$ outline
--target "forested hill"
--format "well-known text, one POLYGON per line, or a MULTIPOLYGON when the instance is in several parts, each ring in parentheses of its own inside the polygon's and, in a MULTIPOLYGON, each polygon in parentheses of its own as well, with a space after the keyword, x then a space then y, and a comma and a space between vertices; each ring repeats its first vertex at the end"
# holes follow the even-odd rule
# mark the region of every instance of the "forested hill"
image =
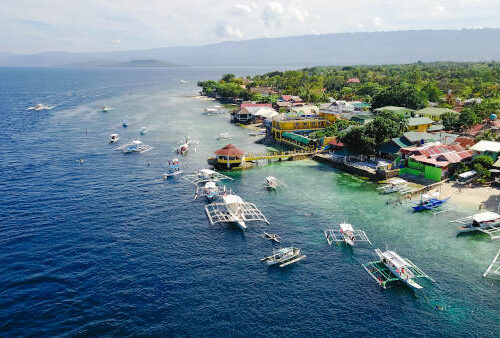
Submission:
POLYGON ((136 59, 151 59, 168 60, 173 63, 196 66, 265 66, 300 66, 371 64, 392 64, 413 63, 419 60, 426 62, 433 61, 500 61, 500 29, 472 29, 470 30, 433 30, 357 33, 346 33, 279 38, 272 38, 226 42, 193 47, 174 47, 143 50, 100 53, 70 53, 54 52, 29 55, 0 55, 0 66, 55 66, 98 59, 111 59, 120 62, 136 59))

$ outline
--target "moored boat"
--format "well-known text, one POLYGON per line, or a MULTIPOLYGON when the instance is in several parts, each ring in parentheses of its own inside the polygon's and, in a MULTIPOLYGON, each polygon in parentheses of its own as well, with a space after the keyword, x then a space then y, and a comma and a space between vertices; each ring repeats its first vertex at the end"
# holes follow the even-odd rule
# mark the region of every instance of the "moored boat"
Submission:
POLYGON ((267 257, 262 258, 261 261, 266 263, 270 266, 278 264, 280 268, 299 261, 305 258, 307 256, 301 254, 300 248, 292 247, 284 247, 286 248, 273 249, 273 254, 267 257))
POLYGON ((111 134, 109 138, 109 143, 116 143, 119 139, 119 135, 115 133, 116 134, 111 134))
POLYGON ((471 216, 466 217, 452 221, 450 222, 464 224, 458 227, 458 233, 465 233, 474 232, 478 231, 483 232, 489 235, 494 239, 500 237, 500 234, 495 234, 500 232, 500 214, 494 212, 488 211, 478 213, 471 216))
POLYGON ((268 190, 273 190, 277 189, 278 185, 278 180, 273 176, 267 176, 266 179, 265 185, 268 190))
POLYGON ((179 159, 175 158, 173 160, 168 162, 167 167, 167 173, 164 174, 164 179, 171 177, 176 176, 183 173, 183 172, 181 169, 181 165, 179 159))
POLYGON ((116 150, 121 150, 125 153, 141 153, 146 152, 153 149, 153 147, 142 143, 143 142, 139 140, 135 140, 133 141, 128 143, 122 146, 115 149, 116 150))

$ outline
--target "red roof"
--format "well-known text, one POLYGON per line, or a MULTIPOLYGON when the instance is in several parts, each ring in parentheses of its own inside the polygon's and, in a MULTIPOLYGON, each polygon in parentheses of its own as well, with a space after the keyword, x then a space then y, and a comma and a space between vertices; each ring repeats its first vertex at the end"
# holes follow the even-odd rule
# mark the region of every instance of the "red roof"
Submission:
POLYGON ((462 160, 472 158, 473 152, 469 150, 463 150, 465 151, 455 152, 453 151, 441 154, 429 156, 423 155, 415 155, 411 158, 418 162, 432 165, 436 167, 447 167, 449 164, 461 162, 462 160))
POLYGON ((227 144, 227 145, 220 149, 216 151, 215 152, 216 155, 221 156, 237 157, 241 157, 244 155, 244 151, 236 147, 232 144, 227 144))
POLYGON ((292 100, 292 96, 290 95, 281 95, 281 99, 284 101, 290 101, 292 100))
POLYGON ((240 105, 240 109, 243 109, 249 107, 268 107, 272 108, 272 104, 266 103, 243 103, 240 105))
POLYGON ((484 125, 485 124, 478 124, 473 126, 464 132, 466 134, 471 136, 475 136, 483 129, 484 125))
POLYGON ((343 148, 345 146, 342 142, 335 140, 334 141, 330 141, 329 144, 330 145, 335 146, 333 147, 343 148))
POLYGON ((472 138, 460 136, 456 140, 455 138, 455 143, 459 144, 461 146, 466 149, 475 144, 476 143, 474 139, 472 138))
POLYGON ((422 155, 426 157, 433 156, 450 152, 460 152, 465 149, 459 144, 452 144, 450 145, 439 145, 419 147, 413 146, 414 147, 401 148, 401 152, 405 154, 410 154, 418 156, 422 155))
POLYGON ((350 83, 360 83, 360 80, 357 78, 350 78, 345 82, 350 83))

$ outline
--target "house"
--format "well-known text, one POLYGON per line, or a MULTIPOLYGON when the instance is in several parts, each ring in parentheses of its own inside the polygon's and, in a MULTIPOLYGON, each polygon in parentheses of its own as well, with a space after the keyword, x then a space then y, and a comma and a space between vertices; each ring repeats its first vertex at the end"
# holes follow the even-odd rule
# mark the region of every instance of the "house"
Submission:
POLYGON ((252 120, 255 123, 263 122, 265 120, 270 119, 275 116, 278 115, 277 111, 271 107, 249 107, 245 108, 246 111, 251 114, 252 120))
POLYGON ((271 133, 274 139, 279 142, 284 138, 283 135, 284 132, 291 132, 297 134, 308 134, 315 131, 324 129, 328 126, 328 121, 321 117, 316 115, 306 117, 295 114, 278 114, 272 118, 272 122, 271 133))
POLYGON ((378 108, 374 109, 374 112, 377 114, 382 112, 386 112, 398 114, 401 114, 408 118, 411 117, 415 110, 404 107, 392 106, 385 106, 378 108))
POLYGON ((356 114, 358 115, 353 115, 350 120, 358 123, 362 125, 365 125, 370 122, 374 119, 374 115, 370 114, 356 114))
POLYGON ((424 117, 430 118, 431 119, 436 122, 442 121, 441 120, 441 116, 446 113, 452 113, 458 115, 459 115, 459 113, 453 110, 448 108, 428 107, 415 111, 414 114, 415 116, 424 117))
POLYGON ((469 148, 469 150, 473 151, 474 155, 474 156, 485 155, 489 156, 496 160, 498 159, 498 155, 500 152, 500 142, 482 140, 477 143, 469 148))
POLYGON ((470 147, 476 143, 474 139, 469 137, 461 136, 460 136, 455 139, 455 143, 459 144, 460 145, 465 149, 469 149, 470 147))
POLYGON ((355 83, 360 83, 360 80, 357 78, 351 78, 347 79, 346 83, 348 84, 355 83))
POLYGON ((437 144, 431 145, 416 147, 415 146, 401 149, 401 153, 408 159, 405 168, 400 169, 400 174, 410 174, 418 176, 423 176, 428 179, 435 181, 439 181, 447 176, 450 165, 465 161, 471 160, 473 156, 473 152, 470 150, 466 150, 457 144, 448 145, 437 144))
POLYGON ((405 132, 402 136, 391 139, 390 141, 380 146, 378 150, 381 156, 387 158, 396 158, 400 153, 401 149, 406 148, 413 146, 424 145, 429 143, 434 144, 438 143, 441 144, 453 144, 458 137, 458 135, 445 133, 438 133, 434 134, 423 132, 405 132))
POLYGON ((320 111, 326 113, 333 113, 337 114, 344 113, 351 113, 355 111, 355 108, 353 104, 349 102, 342 100, 338 100, 333 102, 324 104, 320 106, 320 111))
POLYGON ((371 105, 370 103, 358 101, 354 101, 350 103, 353 105, 355 111, 364 112, 362 111, 367 111, 370 109, 371 105))
POLYGON ((292 102, 281 101, 277 101, 276 103, 275 101, 274 107, 278 110, 284 110, 288 112, 289 112, 293 104, 292 103, 292 102))
POLYGON ((311 115, 319 113, 319 109, 317 106, 313 105, 301 105, 299 106, 292 106, 290 110, 291 113, 294 113, 302 115, 311 115))
POLYGON ((256 93, 262 95, 260 96, 265 96, 274 95, 278 93, 270 87, 266 86, 256 86, 258 87, 254 87, 250 88, 250 93, 252 94, 256 93))
POLYGON ((277 100, 284 102, 291 102, 292 104, 295 103, 302 103, 303 101, 299 96, 285 95, 281 95, 279 99, 277 100))
POLYGON ((240 105, 239 109, 236 110, 231 113, 231 122, 236 123, 240 123, 245 124, 253 122, 255 117, 254 113, 259 110, 256 108, 265 108, 273 110, 271 104, 256 103, 250 102, 245 102, 240 105))
POLYGON ((408 119, 408 131, 426 132, 429 127, 435 122, 428 117, 414 117, 408 119))

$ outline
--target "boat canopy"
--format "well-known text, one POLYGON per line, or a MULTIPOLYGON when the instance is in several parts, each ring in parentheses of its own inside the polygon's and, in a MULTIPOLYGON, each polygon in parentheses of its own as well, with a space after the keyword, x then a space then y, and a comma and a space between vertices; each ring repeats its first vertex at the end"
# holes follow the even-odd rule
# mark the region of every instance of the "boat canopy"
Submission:
POLYGON ((351 224, 345 223, 344 223, 340 224, 340 226, 341 230, 345 232, 348 231, 354 231, 354 230, 351 224))
POLYGON ((216 188, 216 183, 214 181, 210 181, 205 184, 205 188, 216 188))
POLYGON ((472 171, 468 171, 460 174, 457 176, 461 179, 467 179, 472 177, 476 175, 478 173, 474 170, 470 170, 472 171))
POLYGON ((495 220, 500 219, 500 215, 494 212, 486 211, 488 212, 484 212, 473 215, 473 220, 479 223, 484 222, 486 222, 495 220))
POLYGON ((384 257, 389 261, 397 268, 399 268, 407 266, 408 264, 403 258, 396 253, 392 251, 387 251, 383 253, 384 257))
POLYGON ((224 203, 227 204, 241 204, 245 203, 241 197, 237 195, 225 195, 227 196, 223 196, 224 203))

